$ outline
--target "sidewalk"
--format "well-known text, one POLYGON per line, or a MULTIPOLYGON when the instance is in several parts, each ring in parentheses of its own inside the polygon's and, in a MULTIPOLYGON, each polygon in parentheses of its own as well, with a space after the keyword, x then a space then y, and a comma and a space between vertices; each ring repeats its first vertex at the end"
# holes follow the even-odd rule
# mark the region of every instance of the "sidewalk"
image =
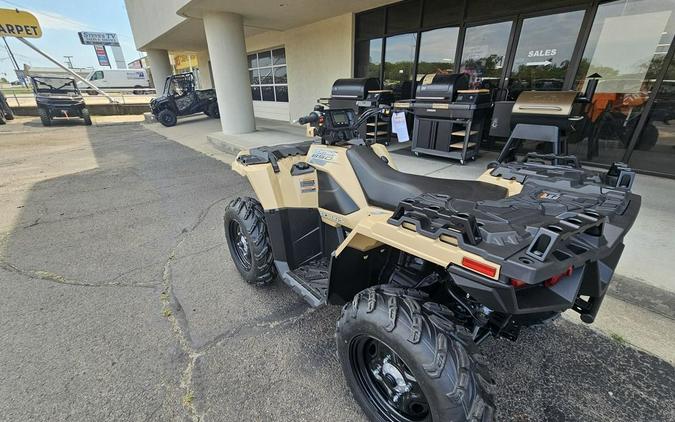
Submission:
MULTIPOLYGON (((642 196, 642 207, 639 218, 626 238, 626 247, 616 272, 616 276, 596 322, 588 327, 602 331, 618 341, 625 341, 675 364, 675 306, 675 282, 672 277, 667 276, 665 266, 675 261, 675 252, 671 235, 675 220, 675 180, 639 175, 633 189, 642 196)), ((179 120, 178 126, 166 128, 156 123, 144 124, 147 128, 186 146, 227 163, 232 162, 237 151, 257 146, 304 141, 304 128, 283 123, 262 119, 256 119, 258 131, 252 134, 238 135, 225 135, 220 132, 220 121, 197 116, 179 120)), ((441 178, 474 179, 484 172, 487 163, 497 157, 495 153, 485 152, 480 159, 463 166, 454 161, 424 156, 417 157, 411 154, 406 144, 391 146, 394 160, 400 171, 441 178)), ((568 320, 582 324, 576 312, 568 311, 564 315, 568 320)))

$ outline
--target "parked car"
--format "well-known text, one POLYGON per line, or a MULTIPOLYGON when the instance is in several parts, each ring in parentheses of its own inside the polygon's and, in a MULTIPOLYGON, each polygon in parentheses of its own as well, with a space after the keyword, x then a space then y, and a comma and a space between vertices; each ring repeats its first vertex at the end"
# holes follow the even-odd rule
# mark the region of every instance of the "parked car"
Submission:
MULTIPOLYGON (((91 72, 85 79, 100 89, 133 89, 133 94, 145 94, 151 86, 149 76, 147 70, 143 69, 108 69, 104 70, 96 70, 91 72)), ((94 95, 99 93, 92 89, 87 89, 89 87, 81 81, 78 85, 80 89, 86 89, 87 94, 94 95)))
POLYGON ((70 118, 75 117, 82 118, 85 125, 91 125, 92 121, 90 115, 80 91, 74 79, 63 77, 44 77, 32 76, 31 80, 36 100, 38 111, 41 121, 44 126, 51 126, 53 118, 60 117, 70 118))
POLYGON ((197 90, 193 73, 183 73, 170 76, 166 79, 162 95, 151 100, 150 105, 151 111, 157 120, 163 125, 168 127, 173 126, 177 123, 177 117, 199 113, 203 113, 210 117, 220 118, 215 89, 197 90))

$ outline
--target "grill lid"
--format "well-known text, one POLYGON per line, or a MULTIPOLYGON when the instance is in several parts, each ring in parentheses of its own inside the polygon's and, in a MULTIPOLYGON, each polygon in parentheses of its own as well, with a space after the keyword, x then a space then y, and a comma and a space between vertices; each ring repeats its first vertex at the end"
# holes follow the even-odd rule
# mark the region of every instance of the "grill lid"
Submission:
POLYGON ((367 97, 369 92, 380 90, 379 81, 377 78, 345 78, 343 79, 337 79, 334 83, 331 90, 331 98, 336 99, 346 99, 363 100, 367 97))
POLYGON ((569 117, 572 112, 572 107, 578 95, 577 91, 523 91, 518 97, 513 107, 512 112, 513 115, 535 115, 548 116, 569 117))

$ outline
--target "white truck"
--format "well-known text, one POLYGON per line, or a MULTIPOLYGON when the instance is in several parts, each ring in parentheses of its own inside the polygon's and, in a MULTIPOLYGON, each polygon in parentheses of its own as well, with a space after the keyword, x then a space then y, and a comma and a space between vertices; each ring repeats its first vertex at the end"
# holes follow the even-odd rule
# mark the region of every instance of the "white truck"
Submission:
MULTIPOLYGON (((147 69, 101 69, 92 71, 85 79, 97 87, 103 90, 128 89, 133 89, 133 94, 141 94, 150 93, 146 91, 151 88, 147 69)), ((83 90, 91 95, 96 95, 97 92, 81 82, 77 85, 83 90)))

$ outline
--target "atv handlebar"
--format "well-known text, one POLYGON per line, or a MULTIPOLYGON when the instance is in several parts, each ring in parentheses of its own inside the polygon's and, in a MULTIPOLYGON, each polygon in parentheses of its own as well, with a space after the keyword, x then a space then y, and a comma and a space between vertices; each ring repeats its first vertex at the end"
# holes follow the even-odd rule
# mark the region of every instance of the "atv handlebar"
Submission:
POLYGON ((311 112, 309 115, 298 118, 298 123, 302 125, 309 123, 315 123, 319 121, 319 114, 315 112, 311 112))

